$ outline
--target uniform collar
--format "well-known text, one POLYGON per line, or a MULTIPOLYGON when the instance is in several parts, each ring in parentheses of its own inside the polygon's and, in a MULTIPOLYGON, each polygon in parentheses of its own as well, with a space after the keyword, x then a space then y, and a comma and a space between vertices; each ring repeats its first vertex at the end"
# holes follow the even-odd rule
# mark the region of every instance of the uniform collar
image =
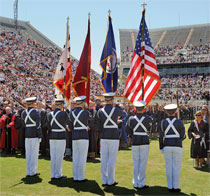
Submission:
POLYGON ((76 110, 81 109, 82 109, 82 107, 77 107, 74 109, 78 109, 76 110))
POLYGON ((143 113, 136 113, 136 116, 141 117, 145 114, 143 113))
POLYGON ((169 119, 177 118, 175 116, 168 116, 169 119))

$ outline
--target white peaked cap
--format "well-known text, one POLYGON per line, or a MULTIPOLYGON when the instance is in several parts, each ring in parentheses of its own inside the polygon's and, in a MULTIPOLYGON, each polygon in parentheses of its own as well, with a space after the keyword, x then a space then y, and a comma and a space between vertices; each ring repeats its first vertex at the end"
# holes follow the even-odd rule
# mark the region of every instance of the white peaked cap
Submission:
POLYGON ((81 102, 85 100, 86 98, 86 96, 77 96, 79 97, 75 97, 74 100, 76 102, 81 102))
POLYGON ((61 104, 59 103, 64 103, 64 99, 62 98, 57 98, 53 101, 55 101, 55 103, 61 104))
POLYGON ((109 98, 107 99, 114 97, 115 95, 115 93, 113 92, 107 92, 109 93, 105 93, 102 95, 106 98, 104 99, 109 98))
POLYGON ((146 106, 146 102, 144 101, 135 101, 134 100, 133 105, 138 108, 139 107, 145 107, 146 106))
POLYGON ((27 103, 32 102, 36 102, 37 98, 38 97, 28 97, 30 98, 26 98, 25 101, 27 103))
POLYGON ((172 110, 177 109, 177 105, 175 104, 169 104, 163 107, 165 108, 163 109, 168 110, 172 110))
POLYGON ((59 98, 55 99, 55 102, 64 102, 64 99, 62 98, 59 98))

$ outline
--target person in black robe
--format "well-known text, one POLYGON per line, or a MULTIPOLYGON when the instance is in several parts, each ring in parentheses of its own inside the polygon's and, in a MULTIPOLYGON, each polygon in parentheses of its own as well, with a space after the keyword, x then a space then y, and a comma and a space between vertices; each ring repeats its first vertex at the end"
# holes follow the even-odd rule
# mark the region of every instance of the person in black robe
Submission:
MULTIPOLYGON (((0 119, 3 115, 3 105, 0 105, 0 119)), ((1 136, 2 130, 0 125, 0 127, 0 139, 1 141, 1 136)))
POLYGON ((46 154, 47 156, 47 149, 49 152, 49 138, 47 128, 47 111, 43 109, 40 109, 41 119, 41 124, 42 136, 42 140, 40 144, 40 149, 41 155, 45 156, 46 154))
POLYGON ((15 118, 14 123, 15 128, 19 130, 18 141, 18 148, 23 156, 25 153, 25 130, 24 123, 21 117, 21 115, 24 110, 22 107, 21 109, 19 109, 15 118))
POLYGON ((89 142, 88 157, 91 158, 95 158, 98 151, 97 142, 97 137, 99 130, 99 122, 96 115, 97 114, 97 110, 94 109, 93 104, 95 103, 91 102, 89 104, 89 111, 93 117, 93 119, 91 119, 88 123, 89 128, 88 132, 89 136, 89 142))
POLYGON ((208 124, 203 120, 203 116, 201 112, 202 111, 197 111, 195 115, 195 120, 191 122, 191 124, 188 130, 188 135, 189 139, 192 139, 191 144, 191 158, 195 158, 196 162, 196 164, 195 168, 197 169, 201 169, 203 162, 204 158, 208 157, 207 156, 206 149, 205 136, 208 131, 208 124))
MULTIPOLYGON (((95 106, 92 108, 97 111, 99 110, 99 109, 104 107, 101 103, 101 99, 98 97, 96 97, 95 102, 95 106)), ((97 132, 97 155, 95 156, 99 156, 100 154, 100 145, 101 133, 99 132, 97 132)))
MULTIPOLYGON (((71 131, 67 131, 66 134, 66 148, 65 155, 65 159, 69 159, 71 157, 72 153, 72 129, 71 131)), ((71 107, 69 113, 68 111, 68 116, 70 116, 71 112, 74 111, 74 110, 76 106, 76 102, 73 100, 71 103, 71 107)))

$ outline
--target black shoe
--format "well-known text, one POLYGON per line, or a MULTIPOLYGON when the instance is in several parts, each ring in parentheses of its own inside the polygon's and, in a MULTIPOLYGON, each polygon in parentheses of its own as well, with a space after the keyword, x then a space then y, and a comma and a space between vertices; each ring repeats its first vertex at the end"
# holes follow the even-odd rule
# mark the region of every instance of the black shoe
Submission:
POLYGON ((173 193, 174 192, 181 192, 181 189, 177 188, 179 189, 174 189, 173 193))
POLYGON ((87 182, 88 180, 89 179, 85 179, 81 180, 78 180, 78 182, 87 182))
POLYGON ((55 179, 66 179, 68 177, 66 176, 62 176, 58 178, 55 179))
POLYGON ((145 185, 142 187, 138 189, 144 189, 149 188, 149 185, 145 185))
POLYGON ((174 189, 173 188, 171 189, 168 188, 168 189, 170 192, 174 192, 174 189))
POLYGON ((66 155, 64 158, 66 161, 66 159, 70 159, 72 157, 70 155, 66 155))
POLYGON ((78 183, 78 180, 72 180, 76 183, 78 183))
POLYGON ((132 186, 136 189, 139 189, 139 187, 132 186))
POLYGON ((28 175, 25 177, 34 177, 40 175, 40 173, 36 173, 33 175, 28 175))
POLYGON ((114 186, 118 184, 118 182, 116 180, 113 184, 109 185, 106 186, 114 186))
POLYGON ((32 176, 39 176, 40 174, 41 173, 37 173, 32 176))
POLYGON ((102 184, 103 187, 107 186, 107 184, 102 184))

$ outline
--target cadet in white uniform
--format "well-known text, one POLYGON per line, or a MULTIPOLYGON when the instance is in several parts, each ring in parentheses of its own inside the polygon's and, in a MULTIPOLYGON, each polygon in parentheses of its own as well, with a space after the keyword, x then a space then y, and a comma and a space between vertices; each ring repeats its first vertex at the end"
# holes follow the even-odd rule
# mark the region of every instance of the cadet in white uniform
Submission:
POLYGON ((67 113, 63 111, 61 111, 63 107, 64 101, 63 99, 55 99, 55 103, 56 109, 48 114, 47 119, 47 125, 49 133, 50 143, 50 148, 51 168, 51 178, 52 180, 56 179, 60 179, 67 178, 67 177, 62 175, 62 166, 64 154, 66 146, 66 128, 65 128, 67 123, 68 117, 67 113))
POLYGON ((180 186, 180 174, 182 158, 182 141, 186 138, 185 133, 185 128, 183 122, 175 117, 175 113, 177 109, 177 105, 175 104, 169 104, 164 107, 165 110, 168 116, 169 117, 165 119, 160 123, 159 132, 159 139, 160 149, 164 154, 166 168, 168 188, 170 192, 179 192, 181 191, 180 186))
POLYGON ((149 139, 148 134, 151 130, 152 126, 152 119, 144 113, 145 111, 146 102, 142 101, 137 101, 133 104, 136 108, 136 115, 132 116, 128 119, 126 127, 126 131, 132 138, 132 145, 133 169, 133 184, 134 188, 139 189, 147 188, 150 186, 146 185, 145 186, 146 176, 146 169, 149 152, 149 139))
POLYGON ((119 183, 115 181, 115 170, 117 154, 119 147, 119 140, 118 121, 118 117, 124 117, 124 112, 118 107, 113 107, 113 102, 115 93, 112 92, 103 94, 104 95, 106 104, 104 108, 99 109, 98 113, 97 114, 99 120, 101 133, 101 172, 102 186, 114 186, 118 184, 119 183))
POLYGON ((28 107, 27 109, 23 111, 21 116, 23 120, 25 127, 25 144, 26 154, 27 174, 26 178, 27 177, 36 176, 41 174, 36 172, 36 171, 38 167, 38 160, 39 148, 41 140, 42 135, 41 134, 41 119, 40 112, 37 110, 33 108, 36 107, 36 102, 37 98, 35 97, 31 97, 26 99, 25 98, 25 103, 26 103, 28 107))
POLYGON ((79 96, 81 97, 77 97, 73 100, 76 102, 76 108, 71 112, 70 117, 70 127, 69 127, 72 132, 72 138, 73 158, 73 177, 75 182, 84 182, 88 180, 85 177, 85 169, 87 157, 89 143, 88 126, 88 120, 90 120, 93 118, 88 110, 83 110, 85 102, 86 96, 79 96))

